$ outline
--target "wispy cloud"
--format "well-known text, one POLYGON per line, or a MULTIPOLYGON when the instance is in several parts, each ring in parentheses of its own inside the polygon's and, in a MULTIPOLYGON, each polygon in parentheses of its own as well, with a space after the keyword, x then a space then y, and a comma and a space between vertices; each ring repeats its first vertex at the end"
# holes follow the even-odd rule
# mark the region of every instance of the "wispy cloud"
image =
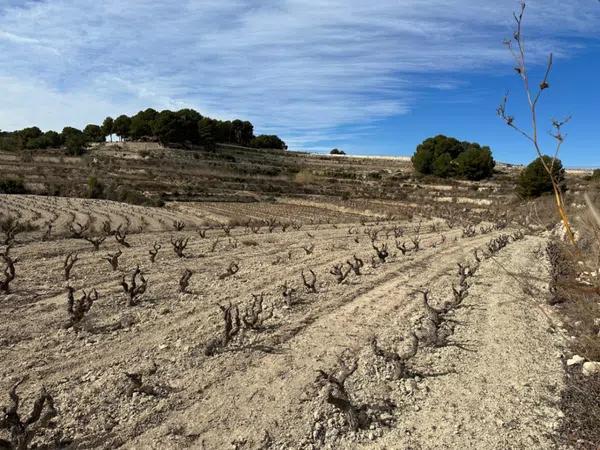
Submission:
MULTIPOLYGON (((259 131, 276 132, 296 146, 308 146, 334 136, 344 139, 338 128, 350 124, 363 125, 409 111, 424 91, 456 89, 458 75, 484 71, 509 60, 500 42, 510 31, 510 15, 517 2, 449 0, 379 0, 371 3, 360 0, 252 0, 159 2, 150 0, 107 1, 79 0, 49 0, 24 2, 11 1, 0 7, 0 95, 4 102, 0 114, 0 128, 9 129, 37 123, 46 128, 59 128, 68 123, 79 126, 122 112, 133 113, 145 107, 166 108, 193 107, 206 114, 221 118, 242 117, 253 121, 259 131)), ((537 60, 551 49, 562 55, 576 47, 578 37, 584 37, 600 28, 600 8, 592 0, 532 0, 528 20, 531 56, 537 60)))

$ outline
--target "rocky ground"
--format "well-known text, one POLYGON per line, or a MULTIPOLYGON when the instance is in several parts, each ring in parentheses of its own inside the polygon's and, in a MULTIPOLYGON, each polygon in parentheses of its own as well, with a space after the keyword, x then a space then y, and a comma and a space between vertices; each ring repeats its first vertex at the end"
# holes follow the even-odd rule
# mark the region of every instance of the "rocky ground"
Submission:
MULTIPOLYGON (((548 266, 544 256, 545 240, 540 236, 523 235, 513 226, 499 229, 483 224, 468 238, 459 227, 449 229, 443 221, 416 217, 411 221, 380 221, 381 217, 345 211, 347 223, 305 221, 300 229, 262 226, 256 233, 240 225, 229 232, 216 227, 201 237, 192 225, 180 232, 158 228, 127 235, 128 248, 109 236, 97 252, 86 240, 60 237, 44 242, 25 234, 9 252, 16 259, 16 275, 8 294, 0 294, 0 392, 6 393, 21 376, 29 377, 17 388, 26 414, 42 384, 53 398, 57 413, 48 427, 39 430, 32 442, 51 447, 90 448, 172 448, 305 449, 554 448, 561 413, 556 406, 562 387, 562 339, 543 305, 547 295, 548 266), (75 289, 75 299, 95 288, 99 296, 80 323, 67 329, 67 285, 75 289), (223 309, 231 304, 245 320, 227 342, 207 351, 207 344, 224 333, 223 309), (135 306, 128 306, 121 282, 129 283, 134 268, 139 265, 148 285, 135 306), (64 279, 63 260, 71 252, 79 255, 68 282, 64 279), (177 257, 170 242, 176 238, 190 238, 183 257, 177 257), (194 272, 185 293, 179 292, 179 280, 186 268, 194 272), (263 306, 250 326, 254 295, 263 295, 263 306), (304 287, 300 273, 316 275, 315 293, 304 287), (348 269, 354 255, 364 262, 359 275, 348 269), (375 230, 379 230, 373 244, 381 251, 386 243, 389 255, 379 259, 371 241, 375 230), (340 284, 330 270, 338 263, 346 277, 340 284), (152 264, 148 253, 155 241, 162 246, 152 264), (105 258, 121 250, 115 271, 105 258), (233 261, 240 270, 226 276, 233 261), (406 255, 397 247, 406 244, 406 255)), ((289 203, 289 220, 300 217, 309 205, 289 203)), ((170 209, 163 222, 174 221, 194 205, 170 209)), ((160 223, 152 210, 136 210, 151 223, 160 223)), ((97 204, 93 214, 106 214, 97 204)))

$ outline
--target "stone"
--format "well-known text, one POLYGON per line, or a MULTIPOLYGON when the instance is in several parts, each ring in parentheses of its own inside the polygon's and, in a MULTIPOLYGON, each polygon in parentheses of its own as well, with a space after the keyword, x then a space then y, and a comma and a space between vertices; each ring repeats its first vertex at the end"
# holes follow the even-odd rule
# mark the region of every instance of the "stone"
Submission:
POLYGON ((582 373, 586 376, 588 376, 600 373, 600 362, 586 362, 583 364, 582 373))
POLYGON ((582 364, 585 362, 585 358, 579 355, 574 355, 573 357, 568 360, 567 361, 567 366, 572 366, 582 364))

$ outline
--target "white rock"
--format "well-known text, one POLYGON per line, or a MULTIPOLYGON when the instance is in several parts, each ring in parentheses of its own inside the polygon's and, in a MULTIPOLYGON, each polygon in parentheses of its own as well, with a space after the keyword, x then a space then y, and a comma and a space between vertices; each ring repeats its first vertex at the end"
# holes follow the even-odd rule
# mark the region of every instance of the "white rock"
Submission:
POLYGON ((600 373, 600 362, 585 362, 583 365, 582 373, 587 376, 600 373))
POLYGON ((573 357, 568 360, 567 361, 567 366, 572 366, 581 364, 585 362, 585 358, 579 355, 574 355, 573 357))

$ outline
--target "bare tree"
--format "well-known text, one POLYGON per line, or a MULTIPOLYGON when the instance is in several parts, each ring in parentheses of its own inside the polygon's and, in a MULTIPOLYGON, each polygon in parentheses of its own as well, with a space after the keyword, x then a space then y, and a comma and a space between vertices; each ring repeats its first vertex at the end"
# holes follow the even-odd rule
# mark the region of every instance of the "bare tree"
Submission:
POLYGON ((77 239, 83 239, 84 237, 84 233, 89 229, 90 225, 89 221, 83 225, 78 222, 74 221, 69 225, 69 230, 71 233, 71 237, 77 239))
POLYGON ((127 248, 130 248, 131 246, 126 240, 127 236, 127 232, 125 231, 121 231, 121 225, 119 225, 119 227, 114 232, 115 239, 116 239, 119 244, 127 248))
POLYGON ((253 234, 258 234, 259 232, 261 227, 260 223, 250 222, 249 224, 249 228, 253 234))
POLYGON ((122 255, 122 251, 119 249, 113 254, 109 253, 107 257, 103 258, 106 260, 110 263, 111 266, 113 271, 117 271, 119 265, 118 258, 122 255))
POLYGON ((307 255, 309 255, 313 253, 315 246, 315 245, 316 244, 312 243, 308 245, 303 245, 302 247, 305 251, 307 255))
POLYGON ((67 310, 69 317, 69 321, 66 326, 67 329, 71 327, 78 329, 80 323, 83 319, 86 313, 90 310, 94 303, 98 298, 98 294, 95 288, 88 294, 84 289, 81 298, 75 299, 74 294, 75 291, 73 287, 69 286, 67 288, 68 301, 67 306, 67 310))
POLYGON ((132 274, 130 283, 127 283, 124 274, 123 276, 121 284, 125 293, 126 293, 128 300, 128 306, 136 306, 139 302, 139 297, 146 291, 147 287, 147 281, 144 277, 138 265, 132 274), (137 279, 139 276, 139 282, 137 279))
POLYGON ((456 307, 460 306, 468 294, 468 287, 470 287, 466 284, 461 284, 459 289, 456 289, 455 286, 452 286, 453 296, 454 296, 454 300, 456 307))
POLYGON ((103 231, 105 235, 109 236, 114 234, 114 229, 113 231, 111 223, 109 220, 105 220, 103 223, 103 231))
POLYGON ((274 218, 270 218, 265 221, 265 222, 269 231, 269 233, 272 233, 277 225, 277 220, 274 218))
POLYGON ((64 273, 64 277, 67 282, 70 278, 70 274, 72 269, 74 265, 77 261, 78 260, 78 256, 75 252, 70 252, 66 257, 63 264, 64 273))
POLYGON ((391 363, 394 368, 394 377, 397 379, 408 378, 414 376, 413 372, 411 372, 407 364, 408 360, 414 357, 418 350, 418 339, 414 332, 411 332, 410 336, 410 347, 405 353, 401 354, 383 349, 379 346, 376 336, 372 337, 370 342, 373 353, 377 356, 385 360, 386 362, 391 363))
POLYGON ((218 278, 222 280, 224 279, 234 275, 239 271, 239 267, 237 263, 235 262, 231 262, 228 267, 225 273, 221 274, 218 278))
POLYGON ((94 251, 98 251, 100 247, 101 244, 105 241, 106 237, 107 236, 101 236, 93 237, 89 236, 85 236, 82 238, 89 242, 93 245, 94 251))
POLYGON ((562 127, 568 123, 571 117, 560 120, 552 119, 553 132, 551 136, 555 139, 556 143, 554 154, 550 164, 543 158, 544 154, 540 143, 538 129, 537 106, 543 92, 550 87, 549 77, 553 64, 553 54, 549 55, 544 76, 536 91, 532 92, 526 61, 526 54, 524 40, 522 33, 523 19, 526 7, 526 2, 521 0, 520 11, 513 14, 515 21, 515 28, 512 39, 506 39, 504 43, 514 57, 516 64, 515 70, 523 82, 531 118, 531 130, 527 131, 516 125, 514 116, 508 114, 506 109, 508 97, 507 93, 497 110, 498 115, 503 119, 505 123, 525 137, 533 146, 537 155, 550 179, 552 184, 556 206, 569 239, 574 246, 575 239, 566 210, 564 198, 559 179, 554 170, 560 149, 566 136, 562 133, 562 127))
POLYGON ((352 260, 348 260, 347 263, 355 274, 355 275, 360 276, 361 274, 361 269, 364 265, 364 264, 363 260, 353 255, 353 259, 352 260))
POLYGON ((11 245, 14 242, 15 236, 23 230, 23 226, 13 217, 7 217, 6 219, 0 220, 0 229, 4 235, 3 244, 7 246, 11 245))
POLYGON ((220 241, 220 239, 218 236, 212 243, 211 245, 210 252, 213 253, 215 252, 218 245, 220 241))
POLYGON ((10 440, 0 439, 0 448, 15 450, 26 450, 30 448, 30 444, 38 431, 42 429, 47 428, 50 422, 57 414, 52 396, 43 387, 34 403, 31 414, 26 419, 22 419, 18 411, 20 403, 20 399, 17 393, 17 389, 27 378, 23 377, 12 386, 9 392, 10 403, 8 407, 3 409, 0 419, 0 428, 8 431, 10 436, 10 440))
POLYGON ((311 274, 311 278, 309 279, 306 277, 303 269, 301 272, 303 283, 309 293, 317 293, 316 283, 317 279, 315 272, 311 269, 308 269, 310 274, 311 274))
POLYGON ((290 307, 292 306, 294 302, 294 298, 296 293, 296 289, 288 284, 287 280, 281 287, 282 291, 282 295, 287 306, 290 307))
POLYGON ((186 292, 189 285, 189 282, 193 274, 192 270, 186 269, 185 270, 181 277, 179 281, 180 293, 185 293, 186 292))
POLYGON ((332 373, 328 373, 322 370, 318 370, 319 374, 317 381, 321 383, 327 383, 327 394, 326 401, 334 406, 344 414, 351 430, 355 431, 365 426, 368 420, 364 411, 360 408, 354 405, 348 392, 345 386, 346 380, 358 369, 358 361, 355 359, 348 365, 340 361, 341 368, 337 377, 332 373))
POLYGON ((420 238, 421 237, 417 236, 413 238, 411 238, 411 242, 413 243, 413 251, 416 252, 420 250, 420 238))
POLYGON ((154 248, 149 250, 150 259, 151 263, 154 263, 157 255, 160 249, 162 248, 161 245, 156 242, 154 242, 153 247, 154 248))
POLYGON ((228 345, 233 338, 241 330, 241 321, 238 307, 230 304, 227 306, 218 305, 222 312, 223 322, 223 329, 221 337, 210 340, 205 347, 205 354, 208 356, 212 356, 228 345))
POLYGON ((0 253, 0 258, 2 258, 6 265, 4 271, 4 278, 0 282, 0 292, 3 292, 7 294, 10 292, 10 283, 14 280, 15 276, 15 267, 14 265, 19 259, 10 257, 8 249, 3 253, 0 253))
POLYGON ((397 240, 396 239, 395 244, 397 249, 404 255, 407 253, 408 249, 405 242, 401 243, 397 240))
POLYGON ((177 220, 173 222, 173 226, 176 231, 183 231, 183 230, 185 227, 185 223, 181 221, 177 220))
POLYGON ((379 246, 378 246, 373 242, 372 241, 372 246, 376 253, 381 263, 385 263, 388 256, 389 256, 387 243, 383 243, 379 246))
POLYGON ((45 241, 43 242, 50 240, 52 232, 53 224, 50 222, 48 222, 44 225, 46 225, 46 230, 43 235, 42 237, 42 241, 45 241))
POLYGON ((342 264, 335 264, 330 271, 331 274, 335 276, 338 283, 339 284, 341 284, 345 280, 352 269, 350 267, 346 270, 344 270, 344 265, 342 264))
POLYGON ((189 239, 190 238, 179 238, 175 239, 171 237, 170 241, 173 247, 173 249, 176 255, 180 258, 181 258, 185 257, 184 252, 184 251, 187 246, 189 239))
POLYGON ((266 310, 263 305, 264 299, 264 293, 259 294, 252 294, 253 300, 250 306, 246 308, 241 318, 245 328, 254 330, 255 331, 261 331, 264 327, 264 322, 273 317, 273 308, 266 310))

